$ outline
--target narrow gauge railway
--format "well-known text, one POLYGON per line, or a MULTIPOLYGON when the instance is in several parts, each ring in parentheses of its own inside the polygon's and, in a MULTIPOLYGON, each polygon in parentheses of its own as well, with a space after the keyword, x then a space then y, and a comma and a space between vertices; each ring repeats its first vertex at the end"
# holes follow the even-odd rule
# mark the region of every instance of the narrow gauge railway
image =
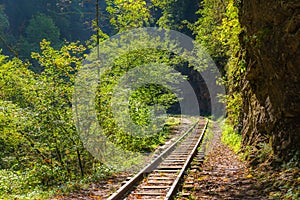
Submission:
POLYGON ((206 128, 207 128, 208 120, 202 117, 195 123, 178 139, 168 148, 155 158, 155 160, 143 169, 112 195, 107 199, 112 200, 117 200, 124 199, 128 200, 139 199, 163 199, 165 200, 174 198, 179 187, 185 172, 188 168, 191 162, 197 153, 197 150, 203 139, 206 128))

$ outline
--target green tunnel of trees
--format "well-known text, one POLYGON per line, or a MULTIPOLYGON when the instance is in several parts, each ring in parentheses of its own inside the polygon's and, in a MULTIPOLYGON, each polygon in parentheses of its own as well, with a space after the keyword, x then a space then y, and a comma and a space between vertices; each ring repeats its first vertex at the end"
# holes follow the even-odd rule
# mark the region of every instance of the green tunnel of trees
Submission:
MULTIPOLYGON (((246 149, 250 146, 259 146, 257 142, 269 143, 269 139, 273 138, 272 146, 276 156, 283 160, 291 159, 297 150, 296 145, 300 138, 295 135, 296 143, 287 142, 287 146, 279 145, 277 140, 285 139, 289 142, 290 137, 276 137, 276 134, 283 134, 284 127, 290 127, 290 131, 297 131, 297 127, 285 125, 295 122, 287 121, 273 130, 251 128, 252 118, 246 116, 256 116, 245 106, 251 104, 245 92, 247 77, 250 73, 253 57, 257 56, 254 50, 249 55, 248 46, 263 48, 270 33, 268 28, 249 36, 251 28, 245 22, 242 14, 247 13, 250 6, 243 1, 229 0, 218 1, 208 0, 184 0, 180 1, 174 0, 113 0, 99 1, 99 20, 95 22, 96 16, 95 1, 75 0, 71 1, 53 0, 42 1, 36 0, 1 0, 0 5, 0 41, 2 52, 0 56, 0 159, 0 195, 21 194, 36 188, 49 188, 85 178, 102 178, 110 169, 94 157, 85 148, 77 132, 72 111, 72 101, 76 72, 81 68, 86 56, 97 44, 97 39, 104 41, 115 34, 139 27, 158 27, 176 30, 193 37, 211 55, 223 77, 220 81, 226 88, 226 95, 221 98, 226 101, 227 121, 244 138, 242 146, 246 149), (250 132, 263 137, 258 141, 252 140, 250 132)), ((168 52, 150 49, 144 51, 125 54, 115 61, 111 70, 101 74, 102 83, 99 87, 99 97, 97 104, 99 123, 105 127, 105 132, 111 140, 129 150, 143 152, 152 150, 164 141, 168 134, 167 128, 152 137, 132 138, 126 132, 118 130, 110 106, 112 89, 125 72, 140 64, 152 61, 177 66, 185 62, 168 52)), ((147 123, 149 115, 148 105, 154 102, 163 105, 167 110, 176 100, 172 92, 154 85, 149 85, 136 91, 131 100, 131 114, 137 124, 147 123), (139 112, 134 111, 140 106, 139 112)), ((250 82, 253 96, 258 95, 254 89, 253 82, 250 82)), ((267 127, 271 122, 258 124, 267 127)), ((173 74, 174 79, 180 74, 173 74)))

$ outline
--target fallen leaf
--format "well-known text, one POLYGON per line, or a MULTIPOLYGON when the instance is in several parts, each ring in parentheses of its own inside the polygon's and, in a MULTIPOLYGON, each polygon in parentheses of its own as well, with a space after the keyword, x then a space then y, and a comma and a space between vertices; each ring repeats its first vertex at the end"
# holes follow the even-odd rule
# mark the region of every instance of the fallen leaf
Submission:
POLYGON ((91 195, 90 196, 92 199, 101 200, 103 199, 99 196, 95 196, 91 195))
POLYGON ((249 179, 252 178, 254 177, 250 174, 245 177, 249 179))
POLYGON ((136 195, 134 196, 138 199, 142 199, 142 195, 136 195))
POLYGON ((208 176, 203 176, 201 177, 200 177, 196 180, 201 181, 202 181, 208 178, 208 176))

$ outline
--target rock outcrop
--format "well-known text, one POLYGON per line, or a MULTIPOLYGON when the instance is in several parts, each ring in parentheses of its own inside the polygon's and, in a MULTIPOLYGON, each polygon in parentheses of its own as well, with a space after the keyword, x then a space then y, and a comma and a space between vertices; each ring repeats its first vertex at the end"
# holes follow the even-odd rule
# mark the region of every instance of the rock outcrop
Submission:
POLYGON ((240 21, 244 30, 240 37, 240 41, 246 52, 246 60, 248 64, 243 82, 243 111, 244 115, 243 120, 243 146, 256 145, 261 142, 271 143, 275 155, 284 160, 287 160, 294 156, 295 152, 300 150, 300 0, 265 1, 257 0, 242 0, 240 7, 240 21))

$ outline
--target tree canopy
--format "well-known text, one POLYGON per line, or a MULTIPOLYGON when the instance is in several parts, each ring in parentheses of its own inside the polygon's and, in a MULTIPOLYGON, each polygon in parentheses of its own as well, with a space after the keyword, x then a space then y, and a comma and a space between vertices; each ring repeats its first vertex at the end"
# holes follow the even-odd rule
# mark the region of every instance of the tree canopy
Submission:
MULTIPOLYGON (((191 76, 197 77, 195 63, 201 63, 202 59, 190 62, 183 56, 167 50, 181 45, 166 42, 159 36, 151 37, 146 34, 132 40, 122 37, 122 33, 126 33, 136 28, 151 27, 164 28, 166 32, 173 30, 179 31, 195 39, 195 44, 200 44, 215 62, 222 76, 217 83, 226 87, 226 95, 221 96, 221 101, 226 103, 226 123, 228 127, 225 142, 231 143, 235 152, 242 150, 247 153, 264 151, 273 153, 288 147, 278 144, 280 139, 290 144, 293 138, 284 137, 284 128, 276 129, 277 125, 271 119, 269 124, 263 120, 265 116, 271 117, 275 109, 271 105, 271 100, 266 91, 260 96, 246 96, 247 92, 260 95, 255 91, 260 89, 254 80, 260 80, 250 76, 257 61, 251 55, 261 56, 260 51, 265 51, 264 46, 268 46, 268 38, 273 42, 270 29, 267 25, 250 35, 251 28, 240 24, 242 1, 230 0, 181 0, 97 0, 98 4, 90 0, 28 0, 24 1, 14 0, 2 0, 0 4, 0 87, 0 198, 12 198, 18 195, 25 195, 34 191, 57 190, 64 188, 74 187, 81 181, 99 180, 111 172, 119 170, 107 165, 104 160, 96 159, 88 149, 85 141, 78 132, 78 126, 80 122, 74 101, 76 92, 76 78, 79 70, 97 67, 97 86, 94 105, 96 112, 97 124, 101 127, 106 138, 117 147, 135 153, 150 153, 164 143, 170 132, 167 120, 157 117, 157 123, 151 123, 152 117, 159 113, 168 114, 170 108, 180 101, 175 89, 165 87, 155 80, 128 92, 131 88, 118 85, 128 75, 127 79, 137 83, 146 77, 129 74, 136 68, 140 74, 165 76, 163 81, 175 84, 191 78, 183 71, 189 68, 191 76), (141 127, 145 130, 153 130, 155 134, 144 136, 135 135, 119 126, 130 117, 133 125, 141 127), (106 45, 107 40, 114 47, 128 45, 124 52, 112 52, 106 45), (264 143, 253 146, 250 140, 264 136, 264 143), (253 130, 260 133, 247 139, 248 132, 253 130), (99 58, 100 53, 112 57, 99 58), (124 100, 127 104, 118 104, 117 100, 124 100), (254 129, 251 124, 261 124, 254 129), (254 109, 260 107, 262 114, 254 109), (125 92, 117 92, 116 87, 125 92), (277 135, 273 130, 280 130, 277 135), (256 54, 256 48, 261 50, 256 54), (246 117, 248 111, 251 117, 246 117), (147 66, 150 70, 142 67, 147 66), (118 117, 115 113, 117 108, 118 117)), ((297 33, 294 23, 291 19, 285 30, 290 32, 290 36, 297 33)), ((132 159, 119 157, 128 163, 140 163, 139 157, 132 159)), ((96 74, 83 74, 82 81, 93 79, 96 74)), ((93 142, 103 146, 102 138, 93 137, 93 142)), ((278 153, 278 160, 294 157, 278 153)), ((285 115, 294 120, 294 113, 286 111, 285 115)), ((274 73, 268 80, 277 80, 278 75, 274 73)), ((204 88, 201 95, 209 96, 204 88)), ((292 64, 288 62, 283 68, 289 68, 292 64)), ((195 77, 200 85, 203 80, 195 77)), ((36 198, 33 194, 27 198, 36 198)), ((279 125, 285 127, 284 122, 279 125)), ((298 86, 294 80, 293 85, 298 86)), ((296 105, 295 101, 290 106, 296 105)))

